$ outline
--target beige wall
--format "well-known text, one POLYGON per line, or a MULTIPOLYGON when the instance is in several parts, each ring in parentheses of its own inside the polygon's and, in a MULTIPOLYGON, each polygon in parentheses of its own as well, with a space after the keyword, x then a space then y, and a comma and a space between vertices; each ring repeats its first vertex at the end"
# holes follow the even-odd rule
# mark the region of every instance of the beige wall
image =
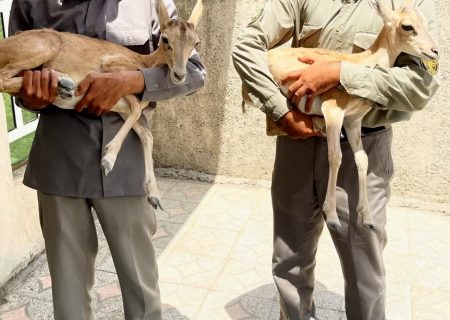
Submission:
MULTIPOLYGON (((174 167, 220 175, 258 179, 270 179, 274 153, 274 139, 265 136, 263 114, 258 110, 250 109, 247 114, 241 114, 240 81, 230 61, 230 47, 242 29, 263 6, 265 0, 226 0, 222 1, 206 0, 204 18, 200 26, 200 30, 202 42, 199 50, 208 69, 208 81, 206 87, 200 92, 193 96, 164 103, 158 108, 154 123, 156 144, 155 149, 156 164, 161 167, 174 167)), ((447 140, 450 135, 450 107, 448 103, 450 92, 450 81, 448 76, 449 42, 450 27, 443 25, 440 30, 441 52, 442 88, 426 110, 416 114, 412 121, 395 125, 394 155, 397 173, 393 185, 393 194, 399 196, 427 201, 450 203, 450 155, 450 144, 447 140)), ((182 16, 186 18, 185 12, 190 12, 193 1, 175 0, 182 16)), ((450 1, 444 1, 439 9, 440 21, 446 21, 450 10, 450 1)))
POLYGON ((43 240, 40 232, 35 192, 23 186, 20 177, 13 177, 11 167, 6 129, 5 109, 1 98, 0 101, 0 287, 12 276, 25 265, 29 262, 29 260, 43 249, 43 240))

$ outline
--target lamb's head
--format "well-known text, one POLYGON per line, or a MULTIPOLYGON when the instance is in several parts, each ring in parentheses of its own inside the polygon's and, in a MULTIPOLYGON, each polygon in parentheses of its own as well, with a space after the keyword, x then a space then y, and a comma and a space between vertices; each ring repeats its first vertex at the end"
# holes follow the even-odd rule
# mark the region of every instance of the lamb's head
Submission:
POLYGON ((196 31, 196 28, 201 18, 203 6, 202 5, 202 0, 198 0, 188 21, 176 20, 170 19, 165 5, 163 0, 157 0, 157 8, 161 31, 160 46, 163 51, 163 55, 170 70, 170 77, 173 82, 177 84, 184 82, 187 74, 186 67, 187 62, 195 47, 199 42, 199 37, 196 31))
POLYGON ((413 4, 413 0, 405 0, 401 8, 396 10, 392 10, 385 5, 382 0, 371 0, 370 2, 383 19, 386 28, 388 28, 390 45, 400 52, 402 52, 427 60, 432 60, 437 59, 439 55, 438 46, 431 36, 429 30, 429 23, 418 7, 413 4))

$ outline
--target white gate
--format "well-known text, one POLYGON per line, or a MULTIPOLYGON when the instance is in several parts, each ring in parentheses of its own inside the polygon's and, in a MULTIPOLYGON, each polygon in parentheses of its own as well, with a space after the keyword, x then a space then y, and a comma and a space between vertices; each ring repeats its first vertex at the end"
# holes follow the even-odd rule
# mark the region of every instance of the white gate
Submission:
MULTIPOLYGON (((22 109, 16 106, 12 99, 12 108, 14 124, 14 128, 8 132, 8 139, 10 143, 36 130, 38 119, 33 120, 27 123, 24 123, 23 118, 22 109)), ((6 38, 8 35, 8 26, 10 11, 12 0, 0 0, 0 11, 2 19, 4 34, 6 38)))

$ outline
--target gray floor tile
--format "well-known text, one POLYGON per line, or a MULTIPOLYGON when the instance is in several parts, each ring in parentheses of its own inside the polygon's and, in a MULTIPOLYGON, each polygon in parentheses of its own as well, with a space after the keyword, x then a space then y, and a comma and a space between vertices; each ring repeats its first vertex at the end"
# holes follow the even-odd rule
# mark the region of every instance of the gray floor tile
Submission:
POLYGON ((321 308, 317 308, 316 311, 316 320, 341 320, 341 319, 343 312, 329 309, 321 308))
POLYGON ((30 317, 31 320, 48 320, 53 319, 53 306, 51 301, 45 300, 36 299, 32 299, 28 305, 27 308, 27 312, 30 317))
POLYGON ((324 291, 316 294, 314 294, 314 301, 317 307, 326 309, 330 309, 338 311, 341 311, 341 309, 343 302, 344 298, 342 296, 330 291, 324 291))
POLYGON ((255 297, 245 295, 230 302, 226 305, 225 309, 228 314, 233 320, 264 319, 268 319, 271 312, 274 301, 271 299, 267 299, 255 297))
POLYGON ((190 320, 188 317, 180 313, 180 311, 175 308, 175 307, 167 305, 163 305, 162 308, 163 312, 162 313, 162 318, 165 320, 190 320))

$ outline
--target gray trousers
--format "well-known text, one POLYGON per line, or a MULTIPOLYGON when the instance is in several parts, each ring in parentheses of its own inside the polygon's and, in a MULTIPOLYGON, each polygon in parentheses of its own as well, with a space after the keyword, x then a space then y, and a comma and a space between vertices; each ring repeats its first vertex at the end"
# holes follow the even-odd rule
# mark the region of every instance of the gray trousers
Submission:
POLYGON ((162 318, 156 259, 151 237, 156 230, 156 222, 154 213, 145 196, 137 197, 104 198, 98 199, 71 198, 49 195, 38 192, 40 219, 43 233, 51 278, 54 308, 54 316, 56 320, 89 320, 94 318, 91 306, 91 298, 90 291, 94 282, 95 259, 98 249, 97 235, 91 209, 94 208, 108 243, 119 280, 124 307, 125 320, 158 320, 162 318))
MULTIPOLYGON (((273 276, 280 295, 282 318, 292 320, 307 320, 316 313, 313 301, 315 256, 318 245, 318 241, 324 226, 324 217, 321 209, 326 195, 328 176, 327 141, 322 138, 314 138, 303 140, 293 140, 286 137, 279 137, 277 141, 276 154, 272 184, 272 195, 274 218, 274 235, 273 276)), ((345 299, 347 320, 385 320, 385 271, 382 253, 387 241, 385 229, 386 217, 386 208, 390 191, 389 185, 393 172, 391 150, 392 130, 389 128, 363 137, 364 148, 369 157, 368 185, 369 208, 373 216, 377 231, 372 231, 364 227, 356 211, 358 196, 358 181, 357 170, 349 143, 342 140, 342 163, 339 171, 337 191, 337 210, 342 227, 337 231, 329 230, 340 259, 345 282, 345 299)))

